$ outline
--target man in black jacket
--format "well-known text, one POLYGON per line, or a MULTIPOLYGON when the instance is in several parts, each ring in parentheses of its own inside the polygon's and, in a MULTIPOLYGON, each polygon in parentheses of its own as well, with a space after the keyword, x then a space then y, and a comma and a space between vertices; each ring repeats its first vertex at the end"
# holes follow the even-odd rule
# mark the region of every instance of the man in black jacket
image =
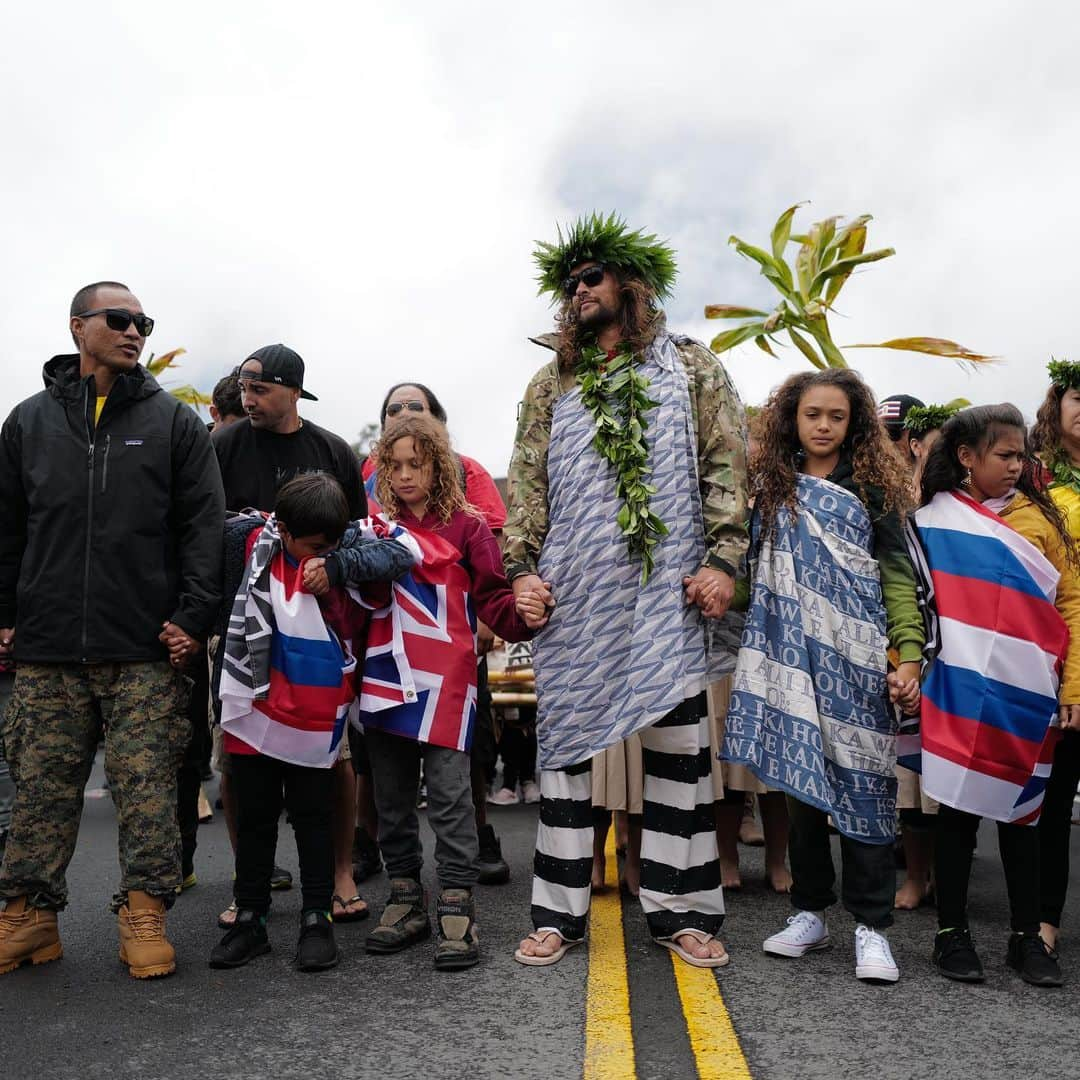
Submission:
POLYGON ((208 433, 195 413, 159 387, 138 360, 153 325, 135 296, 118 282, 101 282, 81 289, 72 302, 70 328, 79 354, 56 356, 44 366, 45 390, 16 405, 0 433, 0 655, 14 655, 18 663, 12 702, 0 727, 17 790, 11 830, 0 876, 0 897, 8 901, 0 917, 0 973, 62 956, 56 915, 67 903, 65 871, 75 848, 85 784, 104 725, 106 769, 118 815, 121 881, 112 909, 118 913, 121 958, 135 977, 163 976, 175 970, 175 952, 165 937, 165 911, 181 881, 176 816, 176 772, 191 731, 185 714, 187 682, 178 669, 197 654, 219 605, 224 497, 208 433))

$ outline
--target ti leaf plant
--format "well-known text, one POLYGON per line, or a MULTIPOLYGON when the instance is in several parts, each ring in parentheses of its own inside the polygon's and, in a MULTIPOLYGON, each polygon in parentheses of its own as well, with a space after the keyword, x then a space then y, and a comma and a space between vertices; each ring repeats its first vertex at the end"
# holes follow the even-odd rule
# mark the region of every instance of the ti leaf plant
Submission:
MULTIPOLYGON (((189 384, 185 384, 180 386, 169 388, 169 392, 176 398, 195 409, 204 406, 209 406, 212 402, 212 397, 189 384)), ((156 358, 153 353, 146 362, 147 371, 156 377, 169 368, 173 366, 177 357, 183 354, 186 350, 182 348, 177 348, 156 358)))
MULTIPOLYGON (((706 318, 746 320, 714 337, 711 350, 721 353, 752 339, 761 350, 775 357, 773 346, 785 344, 776 335, 784 334, 816 369, 849 366, 835 343, 827 319, 840 292, 856 267, 884 259, 896 253, 890 248, 865 251, 869 215, 862 215, 844 224, 839 216, 814 223, 806 234, 791 234, 793 219, 801 203, 787 209, 776 222, 771 235, 771 252, 749 244, 734 235, 728 241, 741 255, 759 265, 760 272, 782 297, 772 312, 722 303, 705 307, 706 318), (798 246, 792 266, 784 257, 789 245, 798 246)), ((948 357, 973 365, 989 362, 996 358, 972 351, 953 341, 930 337, 904 337, 879 343, 851 345, 844 348, 885 348, 948 357)))

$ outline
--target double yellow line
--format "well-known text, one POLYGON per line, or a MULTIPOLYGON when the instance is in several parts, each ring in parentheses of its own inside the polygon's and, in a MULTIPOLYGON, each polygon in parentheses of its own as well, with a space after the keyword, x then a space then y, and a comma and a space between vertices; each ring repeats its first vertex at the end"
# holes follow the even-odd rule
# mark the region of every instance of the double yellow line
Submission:
MULTIPOLYGON (((614 827, 607 838, 605 886, 615 885, 594 895, 591 901, 585 1035, 584 1080, 631 1080, 637 1075, 631 1022, 626 949, 622 925, 621 897, 617 884, 614 827)), ((712 970, 692 967, 671 953, 676 984, 700 1080, 751 1080, 751 1075, 712 970)))

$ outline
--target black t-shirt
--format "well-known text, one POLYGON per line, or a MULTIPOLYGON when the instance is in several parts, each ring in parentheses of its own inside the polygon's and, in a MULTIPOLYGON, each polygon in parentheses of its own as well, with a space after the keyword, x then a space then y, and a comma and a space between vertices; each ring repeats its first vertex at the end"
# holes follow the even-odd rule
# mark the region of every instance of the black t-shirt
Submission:
POLYGON ((252 508, 269 512, 273 510, 278 489, 285 483, 298 475, 314 472, 325 472, 335 477, 344 489, 348 500, 350 516, 353 520, 367 516, 367 503, 357 457, 343 439, 307 420, 292 434, 280 434, 255 428, 245 418, 213 433, 212 440, 222 475, 227 509, 234 511, 252 508))

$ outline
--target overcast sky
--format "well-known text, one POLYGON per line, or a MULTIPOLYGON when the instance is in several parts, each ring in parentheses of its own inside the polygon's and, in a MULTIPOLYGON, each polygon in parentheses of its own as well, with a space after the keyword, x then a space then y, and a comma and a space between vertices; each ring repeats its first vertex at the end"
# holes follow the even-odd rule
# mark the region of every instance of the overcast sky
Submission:
MULTIPOLYGON (((66 310, 76 287, 101 277, 126 281, 158 323, 147 350, 188 349, 175 379, 206 387, 261 344, 284 340, 305 358, 314 402, 303 413, 349 439, 372 418, 388 385, 411 377, 430 384, 446 405, 456 446, 501 475, 510 456, 517 400, 544 355, 525 338, 551 327, 551 309, 535 293, 532 245, 581 212, 613 210, 672 241, 682 270, 668 322, 706 342, 722 326, 701 317, 707 302, 772 303, 762 278, 725 243, 732 232, 764 246, 776 215, 793 202, 811 200, 801 220, 872 212, 870 247, 894 246, 898 254, 848 281, 833 332, 840 344, 919 334, 948 337, 1004 360, 975 376, 941 359, 877 351, 849 354, 880 396, 904 390, 928 400, 1014 401, 1031 417, 1045 389, 1049 355, 1079 359, 1075 271, 1080 163, 1080 18, 1068 3, 698 3, 625 0, 564 3, 189 3, 57 3, 15 7, 5 15, 0 83, 4 199, 0 200, 2 412, 41 387, 41 363, 69 347, 66 310)), ((800 363, 797 354, 776 362, 752 347, 723 356, 746 402, 758 402, 800 363)))

